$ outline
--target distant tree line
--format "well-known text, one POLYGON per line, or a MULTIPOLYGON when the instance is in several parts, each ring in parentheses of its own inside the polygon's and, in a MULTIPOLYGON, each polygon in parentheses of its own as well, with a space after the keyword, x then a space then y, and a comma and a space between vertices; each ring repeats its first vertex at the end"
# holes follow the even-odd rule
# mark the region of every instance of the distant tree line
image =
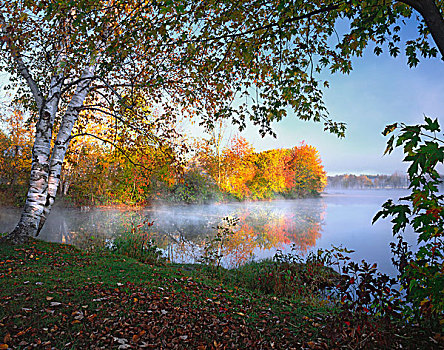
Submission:
POLYGON ((360 189, 367 189, 374 188, 372 189, 393 188, 407 188, 409 183, 407 174, 395 172, 394 174, 388 175, 381 174, 375 175, 361 175, 345 174, 333 176, 328 176, 328 188, 360 189))

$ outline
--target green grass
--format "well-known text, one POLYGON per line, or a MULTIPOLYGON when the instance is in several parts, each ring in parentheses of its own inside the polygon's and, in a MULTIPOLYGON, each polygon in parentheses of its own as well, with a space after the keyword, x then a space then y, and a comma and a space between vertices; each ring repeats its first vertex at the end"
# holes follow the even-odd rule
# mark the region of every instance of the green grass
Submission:
POLYGON ((272 343, 285 348, 290 344, 299 344, 314 337, 318 330, 304 315, 312 319, 324 315, 327 309, 310 307, 301 312, 303 305, 297 305, 237 288, 228 289, 213 280, 192 276, 179 265, 156 266, 143 264, 133 259, 105 252, 95 253, 85 253, 72 246, 37 241, 24 246, 0 246, 0 341, 12 348, 24 348, 36 345, 61 349, 73 348, 88 348, 92 345, 105 348, 164 347, 194 348, 207 346, 216 348, 221 344, 232 344, 237 348, 272 347, 272 343))
MULTIPOLYGON (((252 291, 242 287, 238 280, 211 274, 207 268, 199 265, 186 265, 172 264, 161 266, 143 264, 134 259, 104 251, 87 253, 72 246, 37 241, 21 246, 0 245, 0 348, 29 349, 33 348, 78 349, 96 348, 111 349, 149 348, 210 349, 236 348, 255 349, 330 348, 346 344, 339 332, 335 332, 335 311, 327 305, 301 299, 284 298, 252 291)), ((392 341, 392 334, 382 333, 386 342, 392 341)), ((404 340, 408 343, 414 340, 411 335, 404 340)))

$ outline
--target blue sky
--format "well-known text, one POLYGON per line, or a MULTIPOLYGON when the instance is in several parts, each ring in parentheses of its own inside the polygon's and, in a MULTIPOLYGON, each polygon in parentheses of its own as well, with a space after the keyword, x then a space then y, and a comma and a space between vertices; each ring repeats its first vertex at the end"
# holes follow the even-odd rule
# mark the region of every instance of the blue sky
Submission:
MULTIPOLYGON (((402 162, 403 155, 401 150, 396 150, 390 155, 383 156, 387 140, 381 133, 385 126, 398 121, 408 124, 421 123, 425 115, 439 120, 442 128, 444 128, 444 61, 438 58, 422 59, 416 68, 409 68, 401 44, 401 54, 395 59, 385 52, 379 56, 374 55, 371 47, 367 48, 362 57, 353 59, 353 71, 348 75, 337 74, 328 76, 324 73, 323 77, 330 81, 330 87, 324 94, 326 105, 333 120, 347 122, 346 136, 343 140, 323 131, 322 125, 311 122, 304 122, 292 115, 274 126, 278 138, 267 137, 262 139, 254 127, 250 127, 243 135, 259 150, 283 147, 287 148, 299 144, 302 140, 318 148, 325 168, 329 175, 344 173, 367 174, 391 174, 397 171, 404 172, 408 165, 402 162)), ((417 19, 412 17, 400 33, 402 43, 417 36, 417 19)), ((348 22, 338 22, 337 29, 339 33, 348 32, 348 22)))
POLYGON ((349 172, 360 174, 392 173, 396 171, 404 171, 407 166, 402 161, 402 152, 397 151, 390 155, 382 156, 385 149, 386 138, 380 134, 386 125, 398 121, 409 123, 420 123, 425 115, 439 119, 442 127, 444 122, 444 63, 438 59, 423 60, 416 68, 408 68, 405 57, 394 58, 384 55, 378 57, 369 52, 361 58, 355 59, 353 72, 348 75, 337 74, 330 77, 330 87, 325 94, 325 102, 332 118, 347 123, 347 131, 345 139, 340 139, 323 131, 322 125, 298 120, 293 114, 274 126, 277 136, 276 140, 271 137, 261 138, 254 127, 250 127, 243 135, 259 150, 283 147, 291 147, 303 140, 317 147, 321 155, 326 171, 330 174, 349 172))

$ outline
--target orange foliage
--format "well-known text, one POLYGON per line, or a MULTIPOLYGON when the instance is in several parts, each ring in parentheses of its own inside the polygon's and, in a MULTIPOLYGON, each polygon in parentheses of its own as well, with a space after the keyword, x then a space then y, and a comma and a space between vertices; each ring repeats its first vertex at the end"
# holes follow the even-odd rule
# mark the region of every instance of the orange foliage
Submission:
POLYGON ((232 194, 241 199, 249 198, 250 190, 247 184, 255 177, 255 168, 252 160, 254 153, 254 149, 246 140, 246 139, 240 136, 236 136, 231 141, 230 148, 223 150, 223 173, 224 171, 223 181, 221 184, 222 189, 227 192, 232 194))
POLYGON ((286 183, 287 193, 291 195, 306 196, 310 194, 322 192, 327 183, 327 177, 321 162, 319 153, 315 147, 305 144, 303 141, 300 146, 297 146, 289 150, 286 160, 286 183))
POLYGON ((5 126, 4 130, 0 130, 0 183, 10 187, 17 185, 26 185, 28 180, 31 161, 31 153, 34 136, 34 130, 33 125, 27 122, 22 111, 18 109, 14 109, 5 115, 0 115, 0 122, 5 126))
POLYGON ((261 199, 272 198, 275 194, 282 193, 286 188, 286 179, 285 175, 286 171, 285 162, 285 158, 286 150, 280 149, 274 149, 254 154, 254 164, 256 169, 254 178, 251 182, 249 187, 251 192, 252 199, 261 199))
POLYGON ((323 191, 326 185, 327 178, 320 159, 319 154, 315 147, 303 143, 291 149, 275 149, 257 153, 249 143, 242 136, 236 136, 231 141, 230 146, 222 151, 221 160, 216 160, 208 144, 200 144, 199 158, 198 162, 205 172, 212 176, 215 183, 219 183, 220 189, 240 199, 269 199, 281 194, 287 197, 304 197, 310 195, 315 195, 323 191), (220 166, 222 170, 218 171, 220 166))

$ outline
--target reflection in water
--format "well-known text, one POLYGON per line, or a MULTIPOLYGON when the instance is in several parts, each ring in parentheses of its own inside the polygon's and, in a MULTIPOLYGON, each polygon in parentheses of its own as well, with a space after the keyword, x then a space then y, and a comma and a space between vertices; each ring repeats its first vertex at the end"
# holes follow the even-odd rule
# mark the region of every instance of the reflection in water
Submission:
POLYGON ((320 237, 325 209, 324 203, 320 200, 316 205, 310 205, 309 208, 298 207, 296 211, 294 206, 280 207, 272 206, 264 207, 248 208, 237 213, 239 220, 238 228, 234 232, 227 244, 227 265, 232 266, 236 266, 241 265, 256 255, 261 256, 263 251, 275 249, 282 249, 284 245, 293 244, 299 253, 306 253, 308 249, 314 247, 317 239, 320 237))
POLYGON ((223 217, 233 217, 239 219, 237 225, 232 228, 232 233, 220 252, 224 255, 222 266, 238 266, 255 257, 264 257, 268 251, 282 248, 287 244, 294 243, 301 253, 305 253, 309 248, 314 246, 317 238, 321 236, 321 230, 325 207, 322 199, 281 202, 265 202, 216 206, 195 207, 203 212, 192 211, 185 208, 174 208, 174 215, 166 209, 166 215, 159 215, 161 211, 157 211, 157 221, 154 217, 154 228, 157 238, 166 237, 170 240, 163 248, 167 249, 169 258, 174 261, 181 262, 189 262, 196 261, 202 253, 204 246, 214 237, 223 217))
MULTIPOLYGON (((49 218, 41 234, 43 240, 71 243, 86 248, 92 242, 102 242, 116 234, 129 230, 145 220, 154 221, 153 229, 157 243, 173 261, 196 261, 202 252, 207 236, 214 237, 216 227, 224 216, 237 216, 241 220, 226 247, 227 258, 223 262, 224 266, 235 266, 249 259, 251 255, 259 259, 273 256, 277 249, 289 250, 291 241, 295 243, 301 253, 314 248, 331 248, 332 244, 336 246, 342 245, 356 251, 350 256, 356 263, 364 259, 369 262, 377 262, 382 272, 393 276, 397 273, 391 263, 391 255, 389 243, 393 240, 391 219, 381 220, 372 225, 372 218, 380 209, 382 204, 389 198, 395 199, 408 195, 409 190, 358 190, 350 191, 330 189, 322 198, 281 201, 245 203, 233 203, 221 205, 160 207, 140 210, 96 209, 86 212, 74 209, 54 209, 49 218)), ((20 209, 0 208, 0 232, 7 232, 13 229, 20 216, 20 209)), ((403 235, 415 250, 417 235, 408 227, 403 235)))
MULTIPOLYGON (((144 221, 154 221, 151 231, 158 246, 162 248, 171 260, 178 262, 196 262, 202 253, 205 243, 215 235, 223 217, 237 217, 239 220, 222 252, 224 256, 223 266, 237 266, 255 257, 262 258, 292 242, 302 254, 315 245, 316 241, 321 235, 326 206, 322 198, 300 200, 225 204, 221 205, 208 205, 161 207, 137 210, 99 209, 83 212, 77 209, 54 209, 42 231, 40 238, 45 240, 72 244, 85 248, 92 244, 100 244, 117 234, 129 231, 144 221)), ((7 231, 12 229, 20 214, 18 210, 8 209, 0 212, 0 231, 7 231)))

